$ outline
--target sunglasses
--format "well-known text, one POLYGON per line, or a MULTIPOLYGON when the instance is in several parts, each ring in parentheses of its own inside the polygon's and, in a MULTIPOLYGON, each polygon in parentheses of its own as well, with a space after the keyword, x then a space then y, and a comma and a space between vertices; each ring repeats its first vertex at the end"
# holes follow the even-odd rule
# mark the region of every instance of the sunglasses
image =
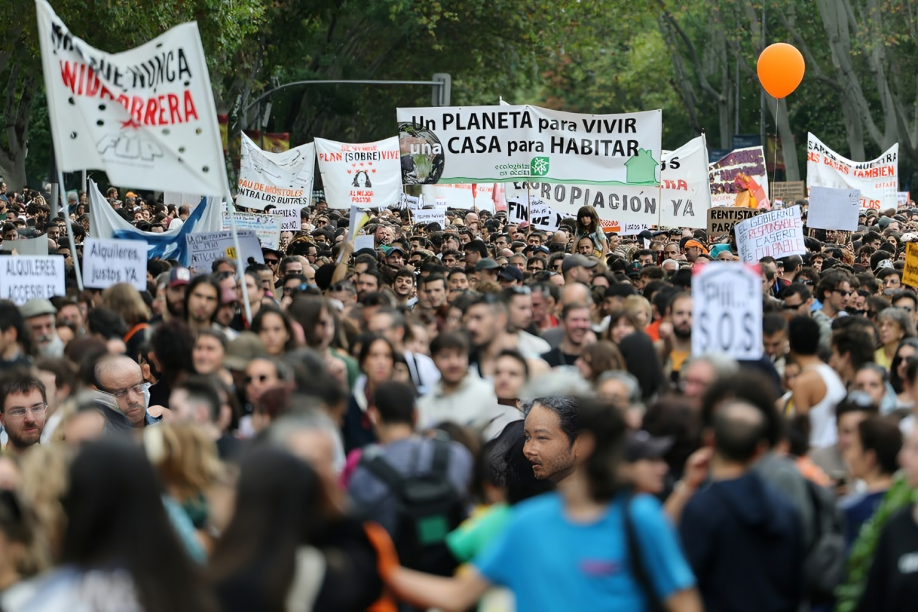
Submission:
POLYGON ((269 266, 274 266, 278 265, 279 261, 278 259, 265 259, 265 264, 269 266))
POLYGON ((836 292, 846 297, 847 297, 853 294, 854 293, 853 291, 849 291, 835 290, 835 292, 836 292))

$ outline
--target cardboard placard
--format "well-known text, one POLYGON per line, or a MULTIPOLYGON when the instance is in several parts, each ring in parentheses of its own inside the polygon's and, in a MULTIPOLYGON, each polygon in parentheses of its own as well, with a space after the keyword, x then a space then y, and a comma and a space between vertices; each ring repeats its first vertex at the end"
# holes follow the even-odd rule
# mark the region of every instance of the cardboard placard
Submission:
POLYGON ((781 258, 796 254, 801 255, 806 254, 800 209, 798 205, 789 208, 767 212, 739 223, 735 228, 737 247, 740 260, 749 263, 757 262, 767 256, 781 258))
MULTIPOLYGON (((241 213, 237 212, 235 215, 235 219, 237 230, 249 229, 254 231, 262 246, 271 249, 278 249, 280 240, 281 229, 284 219, 282 215, 266 214, 241 213)), ((229 213, 223 213, 223 229, 226 230, 230 229, 229 213)))
POLYGON ((762 210, 743 207, 723 206, 719 206, 708 209, 707 216, 707 232, 709 236, 717 236, 731 233, 737 224, 747 219, 762 213, 762 210))
MULTIPOLYGON (((215 232, 193 233, 186 236, 189 252, 190 269, 200 272, 209 272, 212 261, 224 257, 236 258, 236 252, 231 232, 227 231, 215 232)), ((253 230, 239 230, 237 233, 243 260, 246 263, 251 256, 258 263, 264 263, 263 255, 257 238, 253 230)))
POLYGON ((773 200, 780 200, 786 203, 791 203, 796 200, 801 199, 806 199, 807 195, 806 190, 806 185, 804 181, 788 181, 786 182, 775 182, 771 183, 771 196, 773 200))
POLYGON ((906 257, 903 272, 902 284, 910 286, 914 288, 918 288, 918 243, 908 242, 906 245, 906 257))

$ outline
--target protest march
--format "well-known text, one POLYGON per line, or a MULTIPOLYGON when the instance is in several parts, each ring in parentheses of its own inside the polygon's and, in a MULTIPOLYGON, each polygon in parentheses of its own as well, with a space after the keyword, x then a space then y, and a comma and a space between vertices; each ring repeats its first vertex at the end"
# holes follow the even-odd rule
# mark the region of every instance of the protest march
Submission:
MULTIPOLYGON (((108 52, 90 45, 46 0, 35 0, 40 84, 50 140, 48 182, 0 178, 0 609, 4 612, 246 612, 581 611, 903 612, 915 609, 918 593, 918 215, 896 141, 845 156, 830 147, 837 134, 805 134, 805 179, 779 166, 768 139, 737 139, 729 151, 711 146, 703 130, 665 150, 670 118, 659 109, 583 113, 560 97, 533 104, 449 105, 396 106, 376 136, 330 121, 304 141, 278 143, 259 131, 237 130, 234 161, 219 108, 234 104, 211 81, 216 52, 203 44, 209 21, 162 26, 142 45, 108 52)), ((811 55, 781 41, 757 50, 755 77, 781 131, 782 104, 800 86, 811 55)))

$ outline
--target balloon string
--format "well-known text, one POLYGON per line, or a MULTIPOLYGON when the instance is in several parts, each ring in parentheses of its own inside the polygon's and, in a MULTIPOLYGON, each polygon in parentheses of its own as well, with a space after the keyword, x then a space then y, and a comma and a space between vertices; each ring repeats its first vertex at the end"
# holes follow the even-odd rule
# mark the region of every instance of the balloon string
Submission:
MULTIPOLYGON (((780 99, 776 97, 776 107, 775 120, 776 124, 775 129, 776 129, 775 136, 774 155, 773 178, 772 185, 776 182, 777 161, 778 143, 778 123, 779 105, 780 99)), ((771 198, 774 199, 773 193, 771 198)))

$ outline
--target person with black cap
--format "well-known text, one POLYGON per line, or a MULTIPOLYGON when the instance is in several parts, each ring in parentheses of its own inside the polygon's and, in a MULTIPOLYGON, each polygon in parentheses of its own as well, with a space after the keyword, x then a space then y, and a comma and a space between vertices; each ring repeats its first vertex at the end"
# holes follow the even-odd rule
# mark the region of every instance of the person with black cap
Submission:
POLYGON ((523 282, 523 273, 515 266, 509 265, 500 270, 497 275, 498 281, 502 287, 515 287, 522 286, 523 282))
POLYGON ((666 486, 666 478, 670 469, 664 458, 675 442, 671 436, 661 437, 653 437, 646 431, 641 430, 632 433, 626 438, 624 450, 625 474, 630 482, 635 493, 645 493, 657 496, 662 494, 666 486))
POLYGON ((494 259, 488 258, 482 258, 474 265, 474 269, 478 276, 478 282, 480 283, 488 281, 497 282, 500 269, 499 264, 494 259))
POLYGON ((591 284, 592 276, 591 270, 598 264, 598 260, 578 254, 574 254, 564 258, 561 268, 565 283, 579 282, 587 285, 591 284))

